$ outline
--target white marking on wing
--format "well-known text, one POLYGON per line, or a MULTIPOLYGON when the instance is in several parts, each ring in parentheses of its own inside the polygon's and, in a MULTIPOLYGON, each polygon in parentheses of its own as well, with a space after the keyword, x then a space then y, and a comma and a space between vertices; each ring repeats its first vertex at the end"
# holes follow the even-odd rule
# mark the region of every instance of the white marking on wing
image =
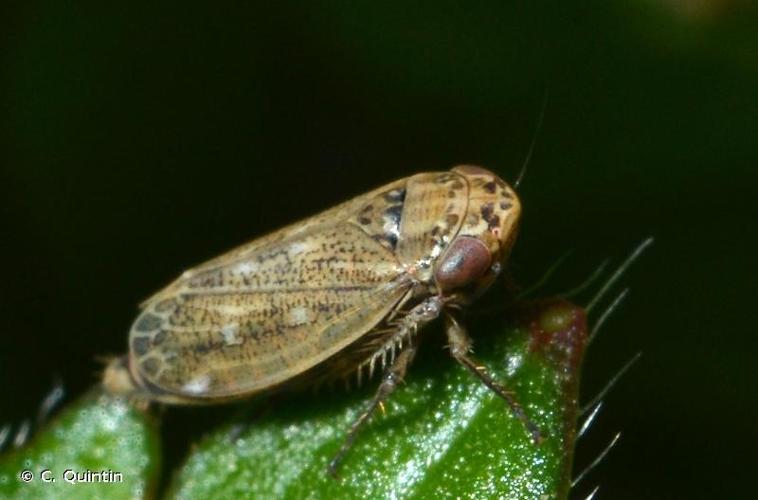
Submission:
POLYGON ((295 256, 300 254, 311 248, 309 244, 301 241, 297 241, 292 243, 289 247, 288 251, 291 256, 295 256))
POLYGON ((257 272, 259 268, 259 263, 251 261, 246 261, 240 263, 235 266, 234 271, 237 274, 244 275, 248 275, 257 272))
POLYGON ((206 392, 210 385, 211 381, 210 375, 205 374, 196 377, 192 379, 188 382, 182 386, 182 391, 189 394, 202 394, 206 392))
POLYGON ((308 309, 304 307, 300 306, 291 309, 289 313, 289 318, 291 323, 296 324, 302 324, 306 323, 310 321, 310 313, 308 309))
POLYGON ((239 325, 236 323, 230 323, 232 324, 227 324, 222 327, 221 332, 225 345, 230 346, 239 345, 243 343, 243 339, 238 336, 239 329, 239 325))

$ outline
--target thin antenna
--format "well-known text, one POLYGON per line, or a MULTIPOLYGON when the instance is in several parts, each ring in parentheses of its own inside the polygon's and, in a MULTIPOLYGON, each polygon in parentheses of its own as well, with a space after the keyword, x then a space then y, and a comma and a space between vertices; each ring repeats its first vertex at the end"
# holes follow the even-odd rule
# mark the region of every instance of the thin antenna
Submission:
POLYGON ((641 356, 643 352, 637 352, 611 379, 599 393, 580 409, 580 415, 584 415, 588 411, 599 401, 606 396, 608 392, 631 367, 641 356))
POLYGON ((585 308, 585 310, 589 313, 594 306, 600 301, 607 292, 647 247, 648 248, 653 242, 655 238, 649 237, 637 246, 634 250, 606 282, 585 308))
POLYGON ((531 159, 535 146, 537 138, 542 126, 549 94, 547 86, 544 93, 538 120, 528 151, 517 178, 516 179, 513 184, 514 189, 518 188, 524 176, 527 167, 531 159))
POLYGON ((621 436, 621 432, 618 432, 606 447, 585 469, 572 481, 571 486, 573 488, 593 469, 600 463, 615 445, 621 436))

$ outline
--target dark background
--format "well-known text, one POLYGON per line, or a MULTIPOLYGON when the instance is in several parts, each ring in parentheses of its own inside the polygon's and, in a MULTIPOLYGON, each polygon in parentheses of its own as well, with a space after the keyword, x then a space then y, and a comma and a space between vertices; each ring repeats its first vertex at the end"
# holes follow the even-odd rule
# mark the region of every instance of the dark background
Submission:
POLYGON ((594 429, 579 445, 578 464, 588 463, 618 429, 624 433, 619 445, 576 493, 601 483, 600 498, 745 497, 754 494, 756 419, 755 236, 754 231, 758 149, 758 8, 734 0, 631 2, 438 2, 420 3, 348 2, 232 4, 197 8, 180 3, 134 8, 54 2, 8 9, 0 17, 1 73, 0 277, 0 382, 3 388, 0 422, 17 423, 32 415, 58 375, 73 398, 94 382, 99 366, 94 356, 122 352, 137 303, 185 269, 230 247, 398 177, 466 162, 485 165, 514 180, 534 134, 544 89, 549 87, 549 102, 533 158, 520 191, 525 209, 521 236, 512 261, 516 280, 529 284, 569 248, 575 251, 543 293, 559 292, 576 284, 607 256, 619 260, 647 235, 656 236, 656 245, 621 281, 633 291, 587 355, 584 395, 590 397, 638 350, 642 360, 612 391, 594 429))

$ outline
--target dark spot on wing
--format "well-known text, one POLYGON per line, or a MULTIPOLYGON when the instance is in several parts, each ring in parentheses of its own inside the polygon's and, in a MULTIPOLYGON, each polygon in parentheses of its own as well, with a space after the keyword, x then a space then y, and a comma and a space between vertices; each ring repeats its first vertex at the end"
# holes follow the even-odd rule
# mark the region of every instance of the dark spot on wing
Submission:
POLYGON ((160 365, 160 361, 153 357, 151 357, 141 362, 141 366, 144 372, 153 377, 159 371, 160 365))
POLYGON ((195 345, 194 344, 193 351, 196 353, 201 355, 204 354, 208 353, 213 347, 213 345, 209 343, 199 343, 195 345))
POLYGON ((135 330, 143 332, 150 332, 159 328, 162 324, 161 318, 150 313, 144 313, 137 321, 134 326, 135 330))
POLYGON ((167 335, 166 331, 164 330, 160 330, 153 338, 153 345, 157 346, 163 343, 167 335))
POLYGON ((164 313, 169 311, 173 309, 178 305, 175 299, 166 299, 154 305, 154 310, 159 313, 164 313))
POLYGON ((493 181, 491 181, 484 184, 483 187, 486 192, 493 194, 496 192, 497 184, 493 181))
POLYGON ((393 250, 396 248, 398 240, 398 235, 395 233, 387 233, 385 237, 385 238, 388 242, 393 250))
POLYGON ((387 221, 396 226, 399 226, 402 213, 403 207, 402 205, 395 205, 388 208, 384 211, 384 216, 387 221))
POLYGON ((138 356, 142 356, 146 354, 149 350, 151 341, 150 337, 143 336, 139 336, 132 339, 132 349, 134 353, 138 356))
POLYGON ((512 204, 508 202, 504 202, 504 201, 500 203, 500 208, 503 210, 507 210, 511 208, 512 206, 512 204))

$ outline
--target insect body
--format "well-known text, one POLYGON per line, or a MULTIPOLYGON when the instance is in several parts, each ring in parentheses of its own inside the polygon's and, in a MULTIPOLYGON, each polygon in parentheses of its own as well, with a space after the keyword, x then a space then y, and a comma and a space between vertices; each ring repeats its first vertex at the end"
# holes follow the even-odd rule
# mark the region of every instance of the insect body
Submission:
POLYGON ((447 172, 423 173, 404 178, 240 247, 188 271, 145 303, 129 334, 129 357, 114 361, 106 370, 105 385, 113 392, 128 393, 169 404, 216 403, 358 373, 359 380, 380 368, 385 372, 380 387, 368 410, 356 421, 332 466, 336 467, 361 426, 394 389, 414 356, 416 331, 431 320, 444 315, 452 355, 508 402, 536 438, 537 432, 507 391, 489 377, 469 355, 471 341, 453 313, 480 295, 496 279, 513 244, 520 216, 520 203, 514 191, 492 172, 476 166, 458 166, 447 172))

